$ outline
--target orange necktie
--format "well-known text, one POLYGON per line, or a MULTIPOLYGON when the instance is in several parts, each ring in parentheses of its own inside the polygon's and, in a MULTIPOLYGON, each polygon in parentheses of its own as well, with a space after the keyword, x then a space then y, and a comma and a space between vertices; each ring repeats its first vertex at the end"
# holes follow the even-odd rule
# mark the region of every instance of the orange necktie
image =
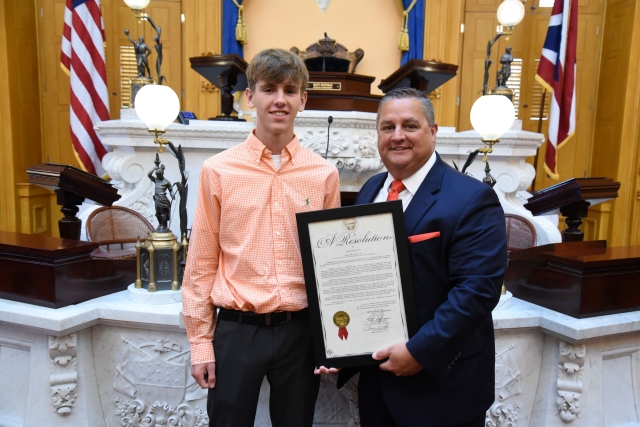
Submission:
POLYGON ((393 201, 398 200, 398 197, 401 192, 405 189, 405 186, 401 180, 394 180, 391 184, 391 189, 388 194, 387 199, 387 201, 393 201))

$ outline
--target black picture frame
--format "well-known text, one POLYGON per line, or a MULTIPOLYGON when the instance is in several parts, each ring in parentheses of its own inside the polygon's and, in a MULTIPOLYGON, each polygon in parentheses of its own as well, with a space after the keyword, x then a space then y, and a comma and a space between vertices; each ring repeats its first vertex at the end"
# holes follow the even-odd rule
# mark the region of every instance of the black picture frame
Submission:
POLYGON ((399 274, 402 290, 406 324, 408 336, 412 337, 418 331, 418 326, 416 314, 407 235, 405 225, 402 201, 393 201, 360 205, 316 211, 297 213, 296 217, 305 282, 307 293, 314 351, 317 366, 322 366, 339 368, 355 366, 374 365, 382 362, 373 359, 370 353, 341 357, 327 358, 326 353, 326 343, 324 337, 314 263, 312 247, 309 230, 309 224, 318 222, 389 213, 392 215, 399 274))

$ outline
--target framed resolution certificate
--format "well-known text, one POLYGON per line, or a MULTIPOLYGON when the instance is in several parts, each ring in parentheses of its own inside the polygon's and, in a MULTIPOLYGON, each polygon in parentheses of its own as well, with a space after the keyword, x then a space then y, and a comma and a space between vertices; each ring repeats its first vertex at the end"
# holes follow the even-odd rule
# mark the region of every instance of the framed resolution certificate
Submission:
POLYGON ((399 342, 406 342, 417 330, 406 232, 401 200, 302 213, 296 214, 317 366, 342 367, 381 363, 372 359, 371 354, 378 350, 399 342))

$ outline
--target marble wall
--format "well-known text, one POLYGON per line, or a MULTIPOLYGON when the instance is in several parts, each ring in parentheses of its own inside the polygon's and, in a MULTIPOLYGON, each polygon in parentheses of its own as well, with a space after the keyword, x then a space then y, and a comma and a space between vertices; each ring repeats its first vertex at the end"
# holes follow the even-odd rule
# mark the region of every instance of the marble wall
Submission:
MULTIPOLYGON (((181 304, 145 305, 133 302, 126 291, 56 310, 0 299, 0 427, 73 427, 158 426, 203 427, 207 425, 206 392, 200 389, 189 375, 189 347, 181 315, 181 304)), ((575 319, 514 298, 503 297, 503 301, 493 314, 496 337, 496 377, 495 402, 487 412, 485 427, 545 427, 549 426, 602 427, 640 426, 640 312, 636 312, 585 319, 575 319)), ((335 375, 324 376, 316 408, 314 427, 355 427, 359 425, 357 409, 356 378, 339 391, 335 387, 335 375)), ((265 380, 262 387, 255 426, 270 426, 268 411, 268 384, 265 380)))

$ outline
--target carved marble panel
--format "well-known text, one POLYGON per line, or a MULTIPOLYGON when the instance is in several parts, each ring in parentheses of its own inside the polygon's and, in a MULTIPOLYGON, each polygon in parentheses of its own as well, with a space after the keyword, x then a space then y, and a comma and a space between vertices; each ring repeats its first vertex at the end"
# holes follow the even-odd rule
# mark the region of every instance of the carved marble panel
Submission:
POLYGON ((96 361, 96 373, 102 407, 108 425, 121 425, 132 427, 171 425, 183 427, 208 426, 209 421, 206 412, 206 391, 200 388, 190 374, 190 349, 184 333, 180 333, 96 326, 92 331, 92 339, 96 361))
POLYGON ((509 427, 528 426, 530 415, 535 403, 535 396, 541 369, 541 360, 544 337, 541 333, 518 334, 507 334, 497 333, 496 338, 495 387, 495 401, 486 413, 485 420, 486 427, 509 427))

